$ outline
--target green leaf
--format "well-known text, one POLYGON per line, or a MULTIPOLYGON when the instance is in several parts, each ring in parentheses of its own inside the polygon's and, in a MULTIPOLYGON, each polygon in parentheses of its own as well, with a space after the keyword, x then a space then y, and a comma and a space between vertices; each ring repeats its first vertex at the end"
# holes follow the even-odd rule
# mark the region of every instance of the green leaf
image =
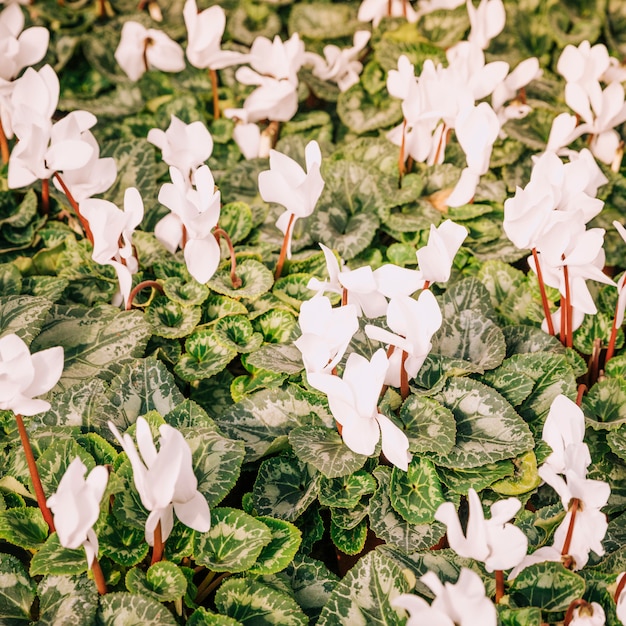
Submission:
POLYGON ((305 425, 293 429, 289 434, 289 441, 295 453, 301 461, 311 464, 327 478, 334 478, 348 475, 360 469, 367 460, 367 456, 355 453, 346 446, 335 428, 330 429, 320 425, 305 425))
POLYGON ((330 535, 333 542, 337 549, 348 555, 357 555, 363 551, 367 539, 368 531, 368 527, 367 520, 364 519, 351 529, 343 528, 331 522, 330 535))
POLYGON ((277 624, 284 626, 304 626, 308 625, 308 619, 293 598, 286 593, 250 578, 235 579, 231 578, 223 583, 215 595, 215 603, 219 611, 237 620, 242 624, 252 626, 273 626, 277 624))
POLYGON ((132 567, 142 562, 149 552, 149 547, 145 539, 145 533, 142 522, 141 529, 127 526, 114 515, 108 515, 96 530, 99 542, 99 552, 124 567, 132 567))
POLYGON ((252 325, 248 318, 242 315, 232 315, 220 319, 215 323, 214 330, 217 340, 224 346, 235 350, 240 353, 249 353, 258 350, 263 341, 262 334, 254 332, 252 325))
POLYGON ((461 495, 466 495, 470 487, 480 491, 490 486, 498 480, 506 478, 513 475, 515 470, 513 463, 508 460, 488 464, 473 468, 463 469, 438 468, 438 472, 442 482, 445 484, 449 491, 461 495))
POLYGON ((23 295, 8 295, 0 297, 0 337, 15 333, 29 346, 41 329, 52 305, 51 301, 46 298, 23 295))
POLYGON ((68 576, 81 574, 87 571, 87 558, 83 547, 72 550, 68 548, 64 548, 59 541, 59 537, 56 533, 52 533, 38 552, 33 557, 30 563, 30 576, 68 576))
POLYGON ((492 484, 491 489, 497 493, 510 496, 517 496, 528 492, 538 487, 541 483, 541 479, 538 474, 537 467, 537 460, 534 452, 530 451, 513 460, 515 468, 514 476, 505 478, 492 484))
POLYGON ((9 626, 23 622, 30 622, 31 616, 31 607, 35 598, 35 583, 29 577, 20 561, 14 556, 4 553, 0 553, 0 577, 2 581, 0 588, 0 613, 9 626))
POLYGON ((295 345, 291 344, 268 344, 263 346, 251 353, 247 359, 247 363, 259 369, 266 370, 274 373, 299 374, 304 368, 301 353, 295 345))
POLYGON ((448 380, 444 389, 438 396, 443 405, 450 409, 454 415, 457 426, 456 444, 447 454, 428 453, 437 463, 446 467, 465 469, 475 467, 515 456, 532 449, 534 442, 528 426, 505 399, 492 389, 474 380, 453 378, 448 380))
POLYGON ((107 368, 113 365, 122 365, 142 355, 150 334, 142 314, 136 311, 122 312, 115 308, 107 305, 97 306, 89 309, 81 306, 60 306, 54 305, 41 332, 33 342, 30 350, 37 351, 60 345, 64 348, 64 368, 60 383, 61 388, 65 388, 79 382, 99 376, 107 368))
POLYGON ((565 611, 572 601, 583 596, 585 589, 585 581, 578 575, 568 570, 560 563, 550 561, 531 565, 520 572, 512 584, 511 592, 518 604, 538 607, 545 611, 552 612, 565 611))
POLYGON ((295 316, 290 312, 280 309, 270 309, 255 318, 253 324, 256 330, 262 333, 265 342, 276 344, 284 344, 293 339, 294 332, 298 326, 295 316))
POLYGON ((129 592, 153 598, 160 602, 170 602, 183 597, 187 588, 187 581, 181 569, 173 563, 166 561, 162 561, 151 565, 145 573, 141 570, 135 567, 127 572, 125 580, 126 587, 129 592))
POLYGON ((528 354, 538 352, 564 353, 565 349, 557 338, 546 333, 542 330, 532 326, 525 325, 521 326, 507 326, 503 328, 503 333, 505 337, 507 348, 507 358, 515 354, 528 354))
POLYGON ((166 298, 183 306, 192 307, 201 305, 208 297, 210 293, 208 288, 194 280, 188 282, 178 277, 172 277, 165 280, 163 284, 163 288, 166 298))
POLYGON ((540 608, 532 607, 519 609, 503 608, 498 608, 498 615, 499 623, 503 626, 541 626, 542 621, 540 608))
POLYGON ((31 507, 18 507, 0 511, 0 538, 27 550, 40 550, 48 535, 48 528, 39 509, 31 507))
POLYGON ((323 40, 351 36, 361 26, 357 19, 355 7, 345 4, 335 5, 315 2, 310 4, 295 4, 290 13, 288 26, 291 33, 296 32, 302 37, 309 39, 323 40))
POLYGON ((289 433, 295 428, 311 421, 314 415, 326 420, 329 424, 333 424, 332 418, 319 396, 307 393, 294 385, 283 389, 265 389, 247 397, 221 414, 214 417, 221 430, 228 436, 243 441, 246 447, 246 461, 251 462, 286 446, 289 433))
POLYGON ((349 475, 331 479, 323 478, 320 481, 319 501, 323 506, 353 508, 360 502, 362 496, 370 494, 374 492, 377 486, 376 482, 370 474, 361 470, 349 475))
POLYGON ((389 127, 402 121, 401 103, 398 99, 386 97, 381 93, 370 96, 358 82, 340 95, 337 102, 337 113, 342 122, 353 132, 360 134, 379 129, 389 127))
POLYGON ((230 268, 219 270, 208 283, 208 286, 217 293, 235 298, 240 298, 255 299, 269 291, 274 283, 273 273, 263 264, 253 259, 244 259, 237 264, 237 276, 241 279, 242 283, 240 287, 233 288, 230 276, 230 268))
POLYGON ((606 429, 611 430, 617 428, 626 422, 626 380, 619 378, 601 380, 593 386, 583 400, 583 406, 586 414, 589 418, 589 424, 596 429, 606 429))
POLYGON ((301 544, 302 534, 298 528, 289 522, 265 516, 257 518, 271 530, 271 542, 264 546, 254 565, 248 569, 249 574, 264 575, 274 574, 283 570, 291 563, 301 544))
POLYGON ((167 609, 154 599, 145 596, 122 592, 109 593, 101 597, 97 618, 97 626, 177 626, 177 622, 167 609))
POLYGON ((198 564, 203 565, 216 572, 244 572, 254 565, 261 553, 262 549, 272 541, 272 533, 268 526, 240 510, 228 508, 217 508, 212 511, 211 529, 205 533, 196 533, 194 539, 194 559, 198 564))
POLYGON ((314 291, 308 288, 308 284, 313 275, 306 273, 295 273, 289 265, 289 275, 280 277, 275 283, 272 292, 279 300, 285 303, 294 309, 299 310, 302 303, 308 300, 315 295, 314 291))
POLYGON ((16 296, 20 294, 22 290, 22 277, 20 272, 14 264, 10 263, 2 263, 0 266, 0 293, 4 294, 4 297, 12 296, 16 296))
POLYGON ((252 212, 249 205, 244 202, 234 202, 223 205, 220 212, 219 226, 227 232, 233 244, 241 242, 250 234, 253 224, 252 212))
POLYGON ((39 606, 39 617, 38 626, 91 626, 95 621, 99 597, 94 582, 86 577, 54 575, 44 577, 38 586, 39 606))
POLYGON ((186 622, 188 626, 241 626, 241 622, 227 616, 211 613, 206 609, 202 607, 198 607, 186 622))
POLYGON ((29 276, 22 279, 22 294, 46 298, 52 302, 56 302, 60 299, 68 284, 67 280, 53 276, 29 276))
POLYGON ((289 521, 295 521, 316 498, 318 489, 319 475, 314 475, 308 466, 291 457, 274 457, 264 461, 260 467, 253 487, 253 500, 255 508, 259 514, 272 516, 289 521))
POLYGON ((162 296, 157 296, 150 304, 147 308, 145 314, 145 318, 150 327, 152 334, 162 337, 171 339, 184 337, 190 334, 199 323, 202 315, 200 307, 194 306, 186 306, 162 296))
POLYGON ((393 467, 389 490, 390 501, 393 507, 406 521, 415 524, 433 523, 435 513, 441 503, 446 501, 443 495, 440 482, 433 464, 427 459, 414 457, 406 472, 393 467))
POLYGON ((65 472, 73 460, 78 457, 85 464, 88 473, 92 470, 96 464, 92 456, 73 439, 65 438, 53 441, 49 447, 41 454, 37 460, 37 466, 44 492, 48 494, 52 494, 56 492, 59 483, 65 472))
POLYGON ((390 495, 391 469, 379 465, 373 472, 379 484, 378 488, 370 500, 369 509, 370 527, 377 537, 389 544, 397 547, 405 552, 413 552, 417 550, 427 550, 438 542, 445 532, 445 527, 440 523, 424 524, 413 524, 406 521, 391 505, 390 495))
POLYGON ((456 422, 451 411, 432 398, 415 395, 410 395, 402 405, 399 416, 402 423, 403 429, 409 440, 409 450, 413 453, 435 452, 439 454, 447 454, 453 448, 456 438, 456 422))
POLYGON ((232 298, 215 294, 210 294, 206 300, 204 306, 208 320, 212 322, 228 315, 244 315, 248 313, 248 311, 244 304, 232 298))
POLYGON ((186 353, 182 355, 174 370, 176 374, 186 381, 191 382, 211 377, 223 370, 237 354, 236 350, 223 345, 218 339, 213 328, 203 328, 196 331, 188 337, 185 342, 186 353))
POLYGON ((399 626, 407 621, 404 617, 400 617, 391 604, 392 599, 399 595, 410 591, 412 583, 405 572, 390 558, 375 550, 365 555, 336 586, 328 602, 321 613, 317 626, 353 626, 360 624, 371 626, 399 626))

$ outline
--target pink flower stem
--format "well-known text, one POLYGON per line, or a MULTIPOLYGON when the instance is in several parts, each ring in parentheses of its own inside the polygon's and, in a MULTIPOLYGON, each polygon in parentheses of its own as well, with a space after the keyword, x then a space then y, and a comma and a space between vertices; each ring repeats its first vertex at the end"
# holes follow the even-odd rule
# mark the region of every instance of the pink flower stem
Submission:
POLYGON ((551 314, 544 282, 536 248, 533 246, 532 253, 535 262, 535 266, 539 285, 544 313, 546 320, 549 334, 554 336, 555 332, 551 314))
POLYGON ((566 340, 566 347, 572 348, 573 344, 573 308, 571 298, 571 292, 568 268, 566 264, 563 267, 565 285, 566 299, 566 321, 567 325, 566 340))
POLYGON ((576 515, 580 505, 580 500, 577 498, 573 498, 570 504, 570 510, 572 514, 570 520, 570 522, 562 550, 562 556, 568 556, 575 524, 576 515))
POLYGON ((98 559, 96 555, 93 561, 91 568, 98 593, 101 595, 105 595, 107 592, 107 588, 104 576, 98 559))
POLYGON ((151 566, 161 561, 163 557, 164 549, 164 543, 162 539, 162 533, 161 524, 160 519, 156 526, 154 533, 154 544, 152 553, 151 566))
POLYGON ((424 283, 422 290, 428 290, 430 286, 431 281, 427 280, 424 283))
POLYGON ((577 392, 576 405, 580 407, 582 403, 582 400, 586 391, 587 391, 587 387, 584 383, 580 383, 578 387, 577 392))
POLYGON ((3 165, 4 164, 8 163, 10 156, 8 141, 1 122, 0 120, 0 153, 3 165))
POLYGON ((231 282, 234 289, 241 287, 243 281, 236 275, 236 257, 233 245, 231 240, 229 236, 223 229, 219 228, 215 228, 213 232, 219 242, 218 236, 222 236, 227 243, 229 250, 231 261, 231 273, 230 271, 231 282))
POLYGON ((441 154, 442 149, 444 148, 447 143, 447 129, 444 123, 442 129, 433 163, 433 165, 437 165, 441 154))
POLYGON ((495 598, 495 602, 497 605, 505 594, 504 579, 504 574, 503 570, 495 570, 495 579, 496 585, 495 598))
POLYGON ((52 175, 59 183, 68 200, 79 220, 88 239, 93 245, 94 241, 93 235, 89 223, 80 212, 79 205, 73 197, 69 189, 57 171, 52 175))
POLYGON ((405 362, 408 356, 407 352, 403 350, 401 358, 400 378, 401 386, 401 396, 404 401, 408 398, 410 391, 409 389, 408 374, 405 367, 405 362))
POLYGON ((295 220, 295 214, 291 213, 289 221, 285 233, 282 246, 280 252, 278 261, 276 266, 275 273, 274 277, 275 281, 279 279, 282 273, 282 271, 287 252, 287 248, 290 240, 291 231, 292 231, 295 220))
POLYGON ((131 310, 134 299, 141 290, 148 287, 155 289, 160 293, 163 294, 164 292, 162 285, 156 281, 148 280, 139 283, 133 288, 129 295, 128 302, 126 308, 127 311, 131 310))
POLYGON ((219 119, 220 115, 219 99, 218 86, 218 79, 217 70, 210 68, 209 73, 211 84, 213 100, 213 114, 214 120, 219 119))
POLYGON ((17 424, 22 446, 25 453, 26 459, 34 489, 38 505, 49 528, 50 532, 54 532, 55 528, 52 514, 46 503, 46 499, 34 456, 24 424, 21 414, 15 414, 17 424))
POLYGON ((566 612, 563 622, 563 626, 568 626, 572 621, 574 617, 574 612, 576 608, 583 607, 588 607, 592 606, 585 600, 580 598, 571 602, 566 612))

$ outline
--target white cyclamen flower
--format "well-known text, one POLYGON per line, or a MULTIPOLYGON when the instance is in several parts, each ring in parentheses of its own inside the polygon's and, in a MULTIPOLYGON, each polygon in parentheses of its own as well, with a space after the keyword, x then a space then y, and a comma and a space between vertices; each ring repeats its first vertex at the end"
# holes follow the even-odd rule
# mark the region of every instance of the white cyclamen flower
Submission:
POLYGON ((162 540, 165 541, 171 532, 174 521, 173 512, 184 525, 200 532, 206 532, 210 529, 211 521, 209 506, 205 498, 197 489, 197 479, 193 471, 191 450, 180 431, 166 424, 159 426, 160 439, 158 452, 154 443, 150 427, 144 417, 138 417, 136 424, 136 437, 139 453, 129 433, 121 435, 113 423, 108 423, 110 429, 128 456, 133 470, 134 483, 144 507, 150 512, 145 527, 145 537, 149 545, 154 545, 154 534, 156 527, 160 522, 162 540))
POLYGON ((105 491, 109 477, 107 469, 103 466, 96 466, 85 479, 87 468, 78 456, 70 464, 59 482, 56 492, 48 498, 47 504, 53 514, 55 527, 60 543, 63 547, 70 549, 76 549, 82 546, 85 550, 88 564, 90 568, 98 552, 98 540, 93 528, 99 516, 100 510, 100 503, 105 491))
POLYGON ((0 338, 0 410, 9 410, 21 415, 32 416, 50 409, 50 403, 34 397, 47 393, 56 385, 62 374, 64 363, 63 347, 54 347, 32 354, 24 341, 15 334, 9 334, 0 338))
POLYGON ((466 228, 449 220, 445 220, 437 227, 431 225, 428 244, 418 250, 416 254, 422 279, 430 283, 437 282, 445 282, 449 281, 453 260, 468 233, 466 228))

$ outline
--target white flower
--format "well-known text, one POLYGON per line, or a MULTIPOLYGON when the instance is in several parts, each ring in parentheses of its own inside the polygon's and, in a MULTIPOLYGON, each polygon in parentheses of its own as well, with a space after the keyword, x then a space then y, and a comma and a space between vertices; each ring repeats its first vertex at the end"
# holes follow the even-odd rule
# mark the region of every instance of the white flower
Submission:
POLYGON ((418 250, 416 254, 419 266, 419 270, 423 280, 430 282, 445 282, 449 280, 453 261, 468 232, 466 228, 447 219, 437 227, 431 225, 428 244, 418 250))
POLYGON ((520 103, 513 105, 518 112, 512 115, 512 111, 507 112, 504 104, 516 97, 519 91, 533 80, 541 76, 542 71, 539 67, 539 60, 535 57, 531 57, 519 63, 515 69, 510 72, 502 82, 497 85, 493 91, 491 102, 493 108, 497 113, 502 122, 512 118, 521 118, 530 111, 530 107, 520 103))
POLYGON ((478 8, 474 7, 472 0, 467 0, 467 7, 471 28, 468 41, 477 45, 482 49, 487 48, 491 40, 503 30, 506 19, 506 14, 502 0, 481 0, 478 8))
POLYGON ((327 394, 330 408, 335 419, 341 425, 343 440, 350 449, 360 454, 373 455, 378 441, 382 438, 382 453, 393 464, 406 472, 410 458, 408 438, 389 418, 378 412, 378 401, 388 366, 388 362, 384 350, 380 349, 375 353, 370 361, 356 353, 351 353, 347 360, 342 379, 334 375, 310 373, 307 377, 311 386, 327 394))
POLYGON ((391 12, 389 13, 389 0, 363 0, 359 8, 357 17, 359 21, 366 22, 372 22, 373 27, 377 26, 383 18, 388 16, 395 17, 406 17, 407 21, 412 23, 417 21, 418 15, 412 7, 408 0, 391 0, 391 12))
POLYGON ((358 59, 359 54, 364 48, 371 36, 370 31, 356 31, 353 40, 353 47, 342 49, 334 45, 328 45, 324 47, 324 58, 314 53, 305 53, 306 63, 313 64, 313 74, 322 80, 335 82, 341 91, 345 91, 358 82, 360 74, 363 68, 362 64, 358 59))
POLYGON ((160 129, 152 129, 148 132, 147 140, 161 150, 163 161, 181 171, 185 176, 189 177, 192 171, 199 167, 211 156, 213 149, 213 138, 203 122, 198 121, 187 124, 172 114, 169 126, 165 132, 160 129))
POLYGON ((450 547, 461 556, 484 562, 487 572, 509 569, 519 564, 526 555, 529 542, 523 531, 509 522, 521 507, 521 502, 516 498, 510 498, 496 502, 490 508, 492 517, 488 520, 485 519, 480 499, 474 489, 470 488, 468 492, 469 514, 466 532, 464 535, 454 503, 447 502, 440 505, 435 515, 435 519, 445 524, 450 547))
POLYGON ((113 423, 108 423, 110 429, 128 456, 132 466, 134 482, 142 503, 150 513, 146 522, 145 535, 149 545, 154 545, 154 531, 160 522, 162 540, 165 541, 171 532, 174 523, 173 512, 184 525, 200 532, 207 532, 211 525, 209 505, 204 497, 197 489, 197 479, 193 471, 191 449, 179 431, 167 424, 159 426, 160 439, 158 452, 155 446, 148 422, 142 417, 138 417, 136 424, 136 437, 139 454, 130 435, 121 435, 113 423))
POLYGON ((267 158, 271 149, 271 142, 268 134, 261 133, 261 129, 256 123, 249 121, 249 115, 246 109, 243 108, 239 109, 225 109, 224 116, 235 121, 235 126, 233 130, 233 138, 246 159, 263 158, 267 158))
POLYGON ((108 470, 103 466, 96 466, 85 479, 87 468, 78 456, 76 457, 67 468, 58 485, 55 493, 48 498, 47 504, 54 516, 54 522, 59 541, 62 546, 69 549, 76 549, 82 546, 85 550, 89 568, 98 554, 98 540, 93 528, 99 516, 100 510, 100 502, 104 494, 108 480, 108 470))
POLYGON ((325 185, 320 173, 321 159, 321 152, 317 141, 310 141, 305 149, 306 173, 297 162, 285 155, 275 150, 270 151, 270 170, 264 171, 259 174, 258 181, 260 194, 264 201, 278 203, 287 210, 277 219, 276 226, 289 237, 287 257, 291 258, 291 235, 293 228, 289 229, 290 223, 293 224, 297 218, 306 217, 311 215, 325 185))
POLYGON ((569 622, 570 626, 604 626, 606 621, 606 616, 604 610, 601 605, 596 602, 592 602, 583 606, 575 608, 573 612, 572 620, 569 622))
POLYGON ((21 415, 30 416, 46 411, 50 409, 50 403, 35 397, 46 393, 56 385, 62 374, 64 362, 63 347, 55 347, 44 350, 31 355, 26 343, 15 334, 9 334, 0 338, 0 410, 9 410, 21 415))
POLYGON ((126 21, 122 28, 121 38, 114 55, 117 62, 132 81, 137 81, 148 69, 156 69, 167 72, 179 72, 185 69, 184 54, 182 47, 163 32, 155 29, 147 29, 136 21, 126 21))
POLYGON ((188 42, 186 53, 189 62, 195 67, 201 69, 209 68, 215 70, 219 70, 244 61, 246 57, 241 53, 234 51, 221 51, 221 41, 226 23, 225 11, 217 4, 199 12, 195 0, 186 0, 183 10, 183 15, 188 35, 188 42))
POLYGON ((303 359, 307 373, 331 373, 343 356, 354 334, 359 328, 356 306, 350 305, 333 308, 328 298, 320 295, 302 303, 299 316, 299 324, 303 334, 294 342, 302 354, 303 359))
MULTIPOLYGON (((298 81, 297 74, 305 59, 305 47, 298 34, 294 33, 287 41, 283 42, 278 35, 271 41, 265 37, 260 36, 255 39, 250 50, 248 61, 253 70, 260 75, 269 76, 279 80, 287 80, 297 87, 298 81)), ((240 76, 245 68, 240 68, 237 72, 236 78, 241 81, 240 76)))
MULTIPOLYGON (((618 329, 622 326, 626 309, 626 272, 620 280, 617 286, 618 288, 618 302, 616 306, 615 325, 618 329)), ((613 221, 613 225, 616 229, 626 244, 626 229, 618 221, 613 221)))

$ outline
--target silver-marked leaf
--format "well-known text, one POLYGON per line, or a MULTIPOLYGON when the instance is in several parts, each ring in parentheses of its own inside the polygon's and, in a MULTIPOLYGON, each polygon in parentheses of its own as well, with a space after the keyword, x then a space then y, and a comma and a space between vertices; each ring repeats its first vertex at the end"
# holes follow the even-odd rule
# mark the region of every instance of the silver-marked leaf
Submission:
POLYGON ((43 518, 43 516, 38 508, 28 507, 22 506, 0 511, 0 538, 14 545, 27 550, 39 550, 47 539, 49 529, 43 518))
POLYGON ((215 294, 210 294, 204 303, 204 307, 208 321, 214 321, 229 315, 244 315, 248 312, 246 306, 239 301, 229 297, 215 294))
POLYGON ((215 335, 218 341, 224 346, 235 350, 240 353, 249 353, 258 350, 263 342, 262 334, 254 332, 252 325, 247 316, 239 315, 232 315, 217 320, 214 326, 215 335))
POLYGON ((102 305, 91 308, 79 306, 60 306, 54 305, 41 332, 32 343, 31 350, 36 351, 60 345, 64 348, 64 369, 59 385, 64 389, 78 382, 101 376, 103 371, 113 365, 122 365, 142 355, 150 335, 147 325, 139 311, 121 312, 113 306, 102 305))
POLYGON ((85 576, 73 576, 51 575, 44 578, 38 586, 39 608, 39 617, 38 626, 91 626, 95 623, 95 619, 99 597, 94 582, 85 576))
POLYGON ((495 322, 497 321, 495 312, 492 306, 490 293, 484 285, 476 278, 468 278, 453 284, 440 298, 440 302, 443 318, 452 318, 462 311, 471 310, 479 313, 495 322))
POLYGON ((189 618, 186 622, 187 626, 242 626, 241 622, 230 617, 209 612, 208 610, 203 607, 198 607, 189 618))
POLYGON ((185 337, 191 333, 200 321, 202 313, 200 307, 196 306, 185 306, 176 301, 171 300, 165 297, 159 296, 154 299, 148 306, 145 313, 145 320, 149 325, 152 334, 161 337, 173 339, 185 337))
POLYGON ((369 131, 390 127, 402 121, 402 113, 400 100, 388 97, 383 93, 371 95, 367 93, 361 85, 357 83, 344 92, 340 94, 337 103, 337 112, 342 122, 352 131, 358 134, 363 134, 369 131))
POLYGON ((296 520, 316 499, 319 486, 319 474, 312 474, 309 466, 292 457, 274 457, 264 461, 259 469, 253 490, 253 500, 255 508, 260 515, 267 515, 290 521, 296 520))
POLYGON ((298 326, 296 318, 293 314, 288 311, 281 309, 271 309, 256 317, 253 322, 255 329, 263 335, 264 341, 273 344, 283 344, 293 339, 298 326))
POLYGON ((535 606, 549 612, 561 612, 566 610, 572 601, 583 596, 585 589, 585 580, 577 574, 568 570, 559 562, 548 561, 531 565, 524 569, 515 579, 511 588, 511 592, 519 605, 535 606))
POLYGON ((414 457, 409 465, 408 470, 404 472, 396 467, 393 468, 389 488, 389 495, 392 506, 406 521, 415 524, 433 523, 435 513, 441 503, 446 501, 443 495, 440 481, 432 462, 424 458, 414 457))
POLYGON ((454 469, 442 467, 438 468, 438 473, 441 479, 441 482, 445 484, 449 491, 461 495, 466 495, 470 487, 478 491, 480 491, 488 487, 498 480, 513 476, 515 469, 512 461, 504 460, 469 469, 454 469))
POLYGON ((331 540, 339 551, 349 555, 359 555, 364 549, 368 533, 368 525, 367 520, 363 519, 353 527, 349 529, 343 528, 331 522, 330 533, 331 540))
POLYGON ((245 450, 242 442, 229 439, 217 432, 215 428, 199 426, 191 426, 180 429, 192 452, 192 461, 194 472, 198 480, 198 490, 207 500, 210 507, 217 505, 230 491, 236 483, 240 473, 240 468, 244 458, 245 450))
POLYGON ((273 626, 279 624, 283 626, 304 626, 308 625, 308 619, 291 595, 254 579, 247 578, 235 579, 231 578, 223 583, 215 595, 215 603, 219 611, 247 626, 273 626))
POLYGON ((244 202, 232 202, 222 206, 220 213, 219 225, 223 230, 227 232, 233 244, 241 242, 250 234, 253 224, 252 212, 249 205, 244 202))
MULTIPOLYGON (((142 524, 140 528, 127 526, 114 515, 107 515, 102 523, 98 523, 96 530, 99 542, 99 552, 108 557, 113 561, 125 567, 132 567, 140 563, 145 558, 149 551, 149 547, 145 539, 145 532, 142 524)), ((143 522, 145 523, 145 516, 143 522)))
POLYGON ((254 565, 248 569, 249 574, 264 575, 274 574, 283 570, 291 563, 301 544, 302 533, 296 526, 286 521, 264 516, 257 518, 271 530, 271 542, 264 546, 254 565))
POLYGON ((220 343, 213 328, 203 328, 197 330, 186 339, 185 344, 186 353, 182 355, 174 370, 176 374, 186 381, 191 382, 211 377, 223 370, 237 354, 236 350, 220 343))
POLYGON ((622 378, 612 378, 597 382, 583 400, 583 407, 588 418, 587 423, 596 429, 609 430, 618 428, 626 422, 626 381, 622 378))
POLYGON ((528 492, 538 487, 541 483, 541 479, 538 474, 537 459, 535 454, 532 450, 513 460, 513 464, 515 468, 515 473, 511 476, 495 482, 491 485, 491 489, 497 493, 509 496, 517 496, 528 492))
POLYGON ((372 475, 363 470, 359 470, 349 475, 331 479, 322 477, 320 481, 319 501, 322 506, 352 508, 358 505, 362 496, 371 494, 375 491, 377 484, 372 475))
POLYGON ((22 294, 46 298, 52 302, 57 302, 61 297, 68 284, 67 280, 54 276, 29 276, 22 279, 22 294))
POLYGON ((230 275, 230 267, 218 271, 208 283, 208 286, 217 293, 235 298, 240 298, 255 299, 262 295, 270 290, 274 283, 274 278, 272 272, 263 264, 253 259, 243 259, 237 266, 236 272, 242 283, 240 287, 236 288, 233 287, 230 275))
POLYGON ((4 297, 21 295, 22 287, 22 277, 20 272, 13 263, 2 263, 0 266, 0 293, 2 293, 4 297))
POLYGON ((564 353, 565 349, 557 338, 546 333, 539 328, 526 325, 518 326, 506 326, 502 329, 505 339, 507 347, 507 357, 517 354, 523 354, 539 352, 564 353))
POLYGON ((0 613, 10 626, 25 623, 30 623, 31 615, 31 607, 35 597, 35 582, 31 580, 20 561, 14 556, 4 553, 0 553, 0 578, 3 583, 0 587, 0 613))
POLYGON ((46 298, 24 295, 7 295, 0 297, 0 337, 14 333, 18 336, 29 346, 41 329, 52 305, 51 301, 46 298))
POLYGON ((250 354, 247 359, 247 363, 257 368, 275 373, 298 374, 304 369, 301 353, 295 345, 291 344, 266 344, 250 354))
POLYGON ((126 588, 132 593, 148 596, 160 602, 170 602, 183 597, 187 588, 187 580, 179 567, 174 563, 167 561, 160 561, 150 566, 146 572, 135 567, 127 571, 125 580, 126 588))
POLYGON ((95 467, 96 463, 92 456, 81 446, 77 442, 70 438, 55 439, 51 444, 39 457, 36 462, 44 492, 47 494, 52 494, 56 492, 59 483, 65 472, 74 459, 78 457, 84 464, 89 472, 95 467))
POLYGON ((500 260, 489 260, 484 263, 478 273, 477 277, 487 289, 491 298, 491 303, 494 308, 498 308, 499 304, 506 299, 509 293, 526 283, 526 278, 523 272, 500 260))
POLYGON ((413 524, 408 522, 393 508, 390 498, 390 492, 391 472, 390 468, 379 466, 373 473, 379 484, 378 488, 370 500, 369 507, 369 512, 370 527, 377 537, 407 553, 430 548, 438 542, 445 532, 445 527, 438 522, 430 524, 413 524))
POLYGON ((456 423, 451 411, 435 400, 424 396, 410 395, 401 407, 399 418, 403 426, 403 430, 408 437, 410 446, 409 450, 413 453, 420 453, 432 451, 442 454, 448 453, 454 445, 456 438, 456 423))
POLYGON ((177 303, 183 306, 192 307, 201 305, 208 297, 210 293, 209 289, 205 285, 198 283, 196 280, 188 282, 178 277, 172 277, 165 280, 163 284, 163 288, 165 295, 169 300, 177 303))
POLYGON ((207 533, 195 533, 193 552, 195 561, 215 572, 244 572, 254 565, 263 548, 272 542, 272 534, 270 530, 265 524, 240 510, 229 508, 216 508, 211 511, 211 528, 207 533))
POLYGON ((532 435, 527 425, 508 402, 493 389, 474 380, 454 378, 448 380, 438 398, 441 403, 452 411, 457 425, 456 444, 447 454, 428 453, 435 462, 446 467, 465 469, 516 456, 533 448, 534 444, 532 435))
POLYGON ((318 626, 353 626, 360 624, 370 626, 401 626, 407 619, 399 615, 391 604, 393 598, 403 593, 408 593, 412 587, 412 583, 405 571, 389 558, 376 549, 359 560, 357 564, 336 586, 320 615, 318 626))
POLYGON ((368 457, 354 452, 346 446, 335 428, 330 429, 320 425, 306 425, 293 429, 289 434, 289 441, 299 459, 304 462, 310 463, 327 478, 334 478, 351 474, 363 466, 368 457))
POLYGON ((280 301, 285 303, 295 310, 299 310, 302 303, 308 300, 314 296, 315 292, 307 287, 312 275, 304 272, 295 273, 289 266, 290 271, 289 275, 281 277, 275 282, 272 292, 280 301))
POLYGON ((309 39, 320 40, 333 39, 343 37, 351 37, 355 30, 359 30, 360 24, 357 20, 357 15, 354 7, 347 4, 330 5, 325 3, 315 2, 310 4, 295 4, 291 11, 289 19, 289 32, 297 32, 302 37, 309 39))
POLYGON ((180 430, 187 428, 192 428, 205 427, 211 430, 217 430, 215 423, 201 406, 192 400, 187 399, 163 416, 165 422, 180 430))
POLYGON ((330 426, 334 421, 320 396, 308 393, 296 386, 290 386, 285 389, 264 389, 247 397, 219 415, 214 416, 219 428, 228 436, 243 441, 246 447, 246 461, 251 462, 280 449, 286 447, 288 434, 296 427, 309 423, 319 417, 330 426))
POLYGON ((123 592, 105 594, 100 600, 100 604, 97 616, 97 626, 178 626, 174 616, 164 606, 154 599, 143 595, 139 595, 123 592))
POLYGON ((481 376, 480 380, 498 391, 512 406, 517 407, 530 395, 534 388, 535 384, 535 380, 527 374, 514 368, 508 366, 508 362, 505 360, 502 365, 488 372, 481 376))

